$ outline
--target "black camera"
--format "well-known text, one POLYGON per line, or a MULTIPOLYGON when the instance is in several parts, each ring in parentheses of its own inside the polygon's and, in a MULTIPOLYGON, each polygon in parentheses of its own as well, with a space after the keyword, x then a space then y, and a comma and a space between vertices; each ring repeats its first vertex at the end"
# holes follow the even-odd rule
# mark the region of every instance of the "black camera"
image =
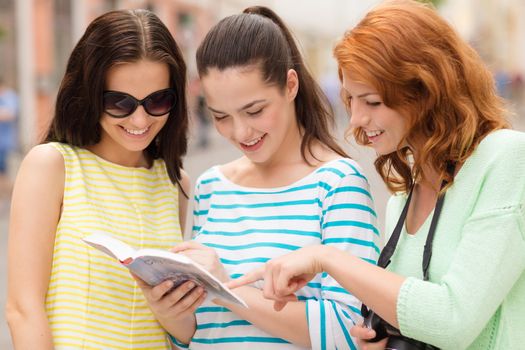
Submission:
POLYGON ((364 317, 364 323, 365 327, 372 329, 376 332, 376 337, 372 339, 368 340, 368 342, 378 342, 388 336, 388 340, 385 349, 388 350, 437 350, 438 348, 420 341, 415 340, 404 336, 399 332, 399 330, 389 324, 372 311, 368 309, 364 304, 362 307, 362 313, 364 317))

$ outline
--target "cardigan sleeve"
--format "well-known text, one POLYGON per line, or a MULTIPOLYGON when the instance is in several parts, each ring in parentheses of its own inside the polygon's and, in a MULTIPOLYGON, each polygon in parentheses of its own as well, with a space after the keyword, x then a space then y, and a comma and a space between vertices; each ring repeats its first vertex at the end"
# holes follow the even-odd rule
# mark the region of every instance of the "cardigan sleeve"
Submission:
POLYGON ((479 336, 525 270, 525 163, 525 143, 522 138, 513 140, 510 133, 511 140, 505 143, 499 142, 476 156, 479 167, 469 169, 473 179, 476 172, 482 174, 478 191, 469 194, 476 197, 474 209, 461 228, 461 237, 448 270, 438 282, 430 282, 411 277, 407 278, 400 289, 397 305, 397 315, 401 333, 406 336, 446 349, 466 348, 479 336))
POLYGON ((448 272, 439 283, 426 282, 412 277, 408 278, 401 287, 397 307, 399 325, 403 335, 421 340, 444 349, 466 348, 480 333, 509 291, 525 269, 524 213, 522 207, 504 208, 492 215, 485 215, 472 219, 465 225, 463 238, 448 272))

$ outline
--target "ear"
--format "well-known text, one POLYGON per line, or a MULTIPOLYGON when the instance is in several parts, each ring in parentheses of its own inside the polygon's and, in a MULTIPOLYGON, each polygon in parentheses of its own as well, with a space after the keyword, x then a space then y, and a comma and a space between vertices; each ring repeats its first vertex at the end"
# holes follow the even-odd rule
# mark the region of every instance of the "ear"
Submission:
POLYGON ((289 69, 287 73, 286 94, 289 100, 291 101, 295 99, 297 95, 299 87, 299 79, 297 73, 294 69, 289 69))

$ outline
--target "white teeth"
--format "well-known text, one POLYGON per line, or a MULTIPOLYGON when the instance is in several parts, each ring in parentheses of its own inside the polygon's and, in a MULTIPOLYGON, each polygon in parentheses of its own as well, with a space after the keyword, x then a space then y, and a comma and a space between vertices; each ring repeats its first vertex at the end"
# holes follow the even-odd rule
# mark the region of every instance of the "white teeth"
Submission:
POLYGON ((264 135, 256 139, 249 142, 243 142, 244 145, 248 146, 252 146, 256 144, 261 140, 264 135))
POLYGON ((384 131, 377 130, 375 131, 366 131, 366 135, 369 137, 374 137, 382 134, 384 131))
POLYGON ((127 132, 134 135, 141 135, 148 131, 149 129, 149 127, 146 127, 146 128, 138 130, 134 129, 130 129, 124 128, 126 132, 127 132))

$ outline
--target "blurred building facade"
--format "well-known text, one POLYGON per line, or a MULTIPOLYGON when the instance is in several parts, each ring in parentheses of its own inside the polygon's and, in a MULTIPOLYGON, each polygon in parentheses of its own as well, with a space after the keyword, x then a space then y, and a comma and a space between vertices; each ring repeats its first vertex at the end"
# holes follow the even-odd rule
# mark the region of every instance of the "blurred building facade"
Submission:
POLYGON ((441 11, 455 26, 459 33, 472 44, 492 70, 495 76, 497 86, 501 95, 510 101, 510 109, 521 119, 525 119, 525 0, 451 0, 443 3, 441 11))
MULTIPOLYGON (((289 13, 291 18, 299 18, 294 23, 303 29, 303 47, 315 66, 321 68, 321 62, 329 61, 318 52, 329 52, 332 44, 330 27, 326 24, 337 23, 327 18, 312 24, 316 17, 314 12, 301 15, 297 1, 280 1, 264 0, 260 1, 222 0, 15 0, 0 0, 0 68, 7 81, 18 90, 21 98, 20 141, 22 150, 26 151, 41 139, 53 113, 53 106, 59 84, 64 71, 69 54, 91 20, 103 13, 114 9, 125 8, 146 8, 156 12, 170 30, 184 52, 188 65, 190 78, 195 75, 194 53, 198 44, 209 28, 219 19, 227 15, 238 12, 248 5, 255 3, 272 7, 279 13, 289 13), (294 16, 294 12, 299 12, 299 16, 294 16)), ((334 5, 340 1, 328 1, 324 6, 332 6, 335 13, 340 13, 334 5)))
MULTIPOLYGON (((380 0, 359 1, 355 0, 324 0, 322 4, 313 0, 73 0, 0 0, 0 72, 10 84, 17 89, 21 98, 20 138, 22 151, 26 151, 41 138, 53 113, 53 103, 69 54, 91 20, 109 10, 120 8, 147 8, 157 13, 170 30, 184 52, 189 68, 190 78, 195 76, 194 54, 198 44, 209 28, 220 18, 239 11, 252 4, 268 5, 286 20, 298 38, 310 66, 317 77, 332 84, 336 70, 331 54, 334 42, 346 29, 352 27, 365 11, 380 0), (325 77, 325 72, 332 74, 325 77)), ((441 12, 455 25, 459 32, 477 48, 496 73, 500 71, 517 81, 525 71, 525 0, 450 0, 441 2, 441 12)))
POLYGON ((53 112, 55 98, 70 52, 84 31, 88 23, 101 14, 114 9, 123 8, 147 8, 157 13, 173 34, 187 58, 193 56, 197 44, 212 23, 211 12, 205 1, 174 1, 152 0, 147 1, 129 0, 120 1, 110 0, 22 0, 12 1, 0 0, 0 27, 3 34, 0 38, 1 59, 0 64, 6 78, 19 92, 21 99, 21 107, 20 136, 22 149, 26 150, 40 140, 46 129, 53 112))

